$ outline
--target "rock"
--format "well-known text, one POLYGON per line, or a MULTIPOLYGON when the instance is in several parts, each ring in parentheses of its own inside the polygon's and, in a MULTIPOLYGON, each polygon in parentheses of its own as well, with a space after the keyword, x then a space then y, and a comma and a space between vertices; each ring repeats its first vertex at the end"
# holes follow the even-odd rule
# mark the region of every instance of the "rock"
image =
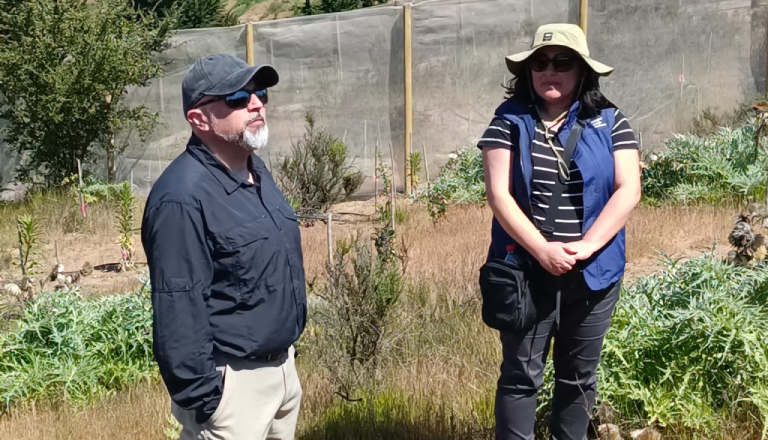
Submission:
POLYGON ((603 424, 598 427, 599 440, 623 440, 621 436, 620 430, 618 426, 611 424, 603 424))
POLYGON ((640 430, 636 430, 631 433, 632 440, 662 440, 661 434, 651 427, 647 427, 640 430))
POLYGON ((768 214, 766 210, 766 205, 765 205, 761 203, 757 203, 751 202, 753 203, 749 203, 747 207, 747 211, 753 216, 764 216, 768 214))
POLYGON ((29 185, 21 184, 9 183, 0 187, 0 202, 13 203, 19 203, 23 202, 29 189, 29 185))
POLYGON ((615 424, 617 419, 617 413, 611 406, 604 402, 598 405, 598 409, 597 414, 598 419, 601 424, 615 424))
POLYGON ((16 296, 20 296, 22 292, 21 288, 15 283, 4 283, 2 286, 2 291, 7 294, 16 296))
POLYGON ((768 252, 767 251, 765 246, 764 245, 759 247, 754 251, 754 260, 759 262, 764 260, 768 252))

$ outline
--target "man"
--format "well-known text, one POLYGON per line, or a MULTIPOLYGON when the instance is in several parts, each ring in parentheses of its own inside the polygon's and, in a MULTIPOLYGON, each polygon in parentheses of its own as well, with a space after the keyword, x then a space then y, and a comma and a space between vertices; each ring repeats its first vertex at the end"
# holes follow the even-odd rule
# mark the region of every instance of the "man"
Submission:
POLYGON ((183 110, 193 132, 184 152, 171 163, 151 189, 142 222, 142 241, 148 260, 152 289, 154 354, 172 402, 172 412, 183 427, 181 439, 209 439, 238 440, 293 439, 302 393, 294 362, 294 343, 304 331, 306 319, 306 298, 300 235, 295 215, 260 158, 252 154, 267 145, 268 133, 265 105, 268 100, 267 89, 278 84, 278 73, 270 66, 250 67, 238 58, 227 55, 213 55, 200 59, 192 66, 182 84, 183 110))

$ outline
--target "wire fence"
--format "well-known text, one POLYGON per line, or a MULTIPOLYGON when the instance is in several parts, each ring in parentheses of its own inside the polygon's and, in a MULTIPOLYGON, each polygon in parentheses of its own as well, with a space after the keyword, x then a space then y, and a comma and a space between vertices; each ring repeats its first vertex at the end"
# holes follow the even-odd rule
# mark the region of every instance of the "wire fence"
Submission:
MULTIPOLYGON (((419 151, 435 175, 456 149, 473 145, 504 98, 503 84, 511 78, 504 64, 504 56, 527 48, 538 25, 554 22, 586 23, 591 56, 616 68, 616 72, 601 82, 604 93, 623 110, 646 150, 660 148, 663 140, 690 127, 693 118, 709 107, 725 112, 765 89, 768 9, 767 0, 589 0, 551 0, 543 3, 529 0, 433 0, 403 5, 374 7, 351 12, 244 24, 228 28, 185 30, 173 37, 173 47, 157 59, 169 63, 164 75, 147 87, 129 90, 128 104, 144 105, 160 114, 160 124, 146 143, 139 141, 133 133, 120 133, 115 140, 128 147, 117 163, 117 179, 132 181, 145 194, 165 168, 184 148, 190 132, 181 109, 181 81, 194 60, 210 53, 229 53, 255 64, 272 63, 281 74, 281 82, 273 90, 268 108, 271 144, 260 153, 270 168, 291 152, 289 148, 305 134, 305 115, 312 111, 321 127, 345 142, 354 157, 354 166, 367 176, 359 195, 370 196, 375 190, 374 172, 379 154, 385 162, 395 159, 394 179, 399 192, 409 188, 405 168, 407 153, 419 151)), ((0 142, 0 171, 6 181, 18 158, 0 142)))

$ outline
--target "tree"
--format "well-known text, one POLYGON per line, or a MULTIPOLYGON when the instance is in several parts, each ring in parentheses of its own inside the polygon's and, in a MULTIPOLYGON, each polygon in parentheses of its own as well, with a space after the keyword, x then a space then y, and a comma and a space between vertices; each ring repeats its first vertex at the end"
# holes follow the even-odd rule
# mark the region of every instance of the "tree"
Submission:
POLYGON ((374 6, 387 2, 383 0, 321 0, 318 2, 313 2, 309 0, 304 0, 304 4, 296 7, 295 12, 298 15, 311 15, 340 12, 374 6))
MULTIPOLYGON (((124 103, 128 88, 145 86, 162 72, 162 65, 152 60, 153 55, 166 49, 175 23, 173 16, 160 20, 153 14, 138 13, 127 0, 103 0, 89 4, 81 0, 5 0, 0 6, 0 92, 5 104, 0 109, 0 118, 9 122, 3 130, 5 141, 23 158, 16 170, 16 177, 22 181, 56 185, 77 171, 77 160, 81 161, 87 171, 95 168, 92 162, 100 151, 104 151, 112 163, 125 147, 113 144, 114 134, 123 130, 133 129, 142 139, 151 132, 157 122, 157 116, 144 106, 130 107, 124 103)), ((113 165, 108 174, 114 179, 113 165)))
POLYGON ((227 10, 225 4, 225 0, 135 0, 135 5, 139 10, 156 12, 161 17, 175 13, 178 19, 177 24, 177 29, 183 29, 232 26, 238 24, 238 19, 233 10, 227 10))

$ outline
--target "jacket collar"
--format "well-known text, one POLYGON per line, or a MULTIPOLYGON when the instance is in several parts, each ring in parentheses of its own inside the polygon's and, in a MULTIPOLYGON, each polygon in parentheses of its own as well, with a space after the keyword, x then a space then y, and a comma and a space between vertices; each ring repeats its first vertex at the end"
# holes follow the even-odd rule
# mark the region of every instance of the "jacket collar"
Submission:
MULTIPOLYGON (((528 117, 536 119, 537 113, 532 104, 528 105, 524 104, 513 98, 511 98, 502 103, 495 111, 495 116, 515 116, 523 118, 528 117)), ((566 126, 571 126, 578 116, 580 105, 580 101, 575 101, 570 108, 565 123, 566 126)))
MULTIPOLYGON (((246 180, 236 175, 227 167, 214 156, 211 152, 195 134, 192 134, 189 140, 186 148, 187 152, 200 162, 214 177, 223 187, 228 194, 232 193, 240 187, 250 185, 246 180)), ((250 172, 255 173, 255 169, 253 160, 253 154, 248 159, 248 163, 247 167, 250 172)))

